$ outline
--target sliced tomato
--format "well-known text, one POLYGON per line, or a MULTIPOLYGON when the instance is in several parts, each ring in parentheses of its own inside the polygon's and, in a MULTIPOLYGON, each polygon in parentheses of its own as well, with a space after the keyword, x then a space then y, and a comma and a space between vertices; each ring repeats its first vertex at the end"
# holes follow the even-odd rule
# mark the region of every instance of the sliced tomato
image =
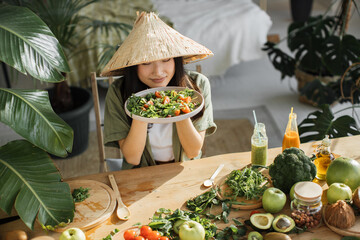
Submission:
POLYGON ((189 103, 191 102, 191 97, 189 96, 185 98, 184 101, 184 102, 189 103))
POLYGON ((163 104, 167 104, 170 103, 170 98, 167 96, 166 95, 163 99, 163 104))
POLYGON ((159 91, 155 91, 155 95, 157 98, 161 98, 162 97, 159 91))
POLYGON ((175 116, 181 115, 180 114, 180 109, 176 109, 174 112, 175 116))
POLYGON ((181 111, 184 113, 190 113, 191 111, 189 107, 190 106, 185 105, 185 106, 181 108, 181 111))

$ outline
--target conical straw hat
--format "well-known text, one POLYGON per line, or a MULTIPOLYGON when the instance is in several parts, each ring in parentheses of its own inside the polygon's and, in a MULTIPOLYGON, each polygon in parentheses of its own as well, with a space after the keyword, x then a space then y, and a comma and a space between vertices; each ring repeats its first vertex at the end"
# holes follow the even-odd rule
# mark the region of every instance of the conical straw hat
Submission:
POLYGON ((120 69, 131 66, 163 59, 172 58, 183 56, 184 64, 201 60, 213 55, 213 54, 210 50, 194 41, 182 35, 162 21, 155 13, 147 13, 143 12, 137 17, 132 30, 103 70, 101 74, 103 76, 117 75, 121 72, 120 69))

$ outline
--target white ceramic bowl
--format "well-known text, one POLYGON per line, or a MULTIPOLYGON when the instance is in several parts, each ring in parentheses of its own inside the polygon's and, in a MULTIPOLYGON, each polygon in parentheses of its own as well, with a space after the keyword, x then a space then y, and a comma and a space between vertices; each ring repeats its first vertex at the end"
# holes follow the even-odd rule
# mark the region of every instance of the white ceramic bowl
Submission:
MULTIPOLYGON (((196 115, 198 113, 199 113, 204 106, 204 99, 202 95, 198 92, 194 90, 194 94, 192 97, 192 102, 196 102, 199 106, 196 109, 189 113, 185 114, 181 114, 178 116, 171 117, 165 118, 148 118, 136 115, 131 113, 127 108, 128 99, 127 101, 126 99, 125 106, 125 110, 127 115, 134 119, 145 122, 152 123, 170 123, 184 120, 185 119, 189 118, 196 115)), ((174 90, 178 92, 187 88, 183 87, 177 87, 171 86, 173 87, 165 87, 153 88, 141 91, 135 94, 137 96, 144 97, 148 94, 150 93, 154 93, 156 91, 161 91, 174 90)))

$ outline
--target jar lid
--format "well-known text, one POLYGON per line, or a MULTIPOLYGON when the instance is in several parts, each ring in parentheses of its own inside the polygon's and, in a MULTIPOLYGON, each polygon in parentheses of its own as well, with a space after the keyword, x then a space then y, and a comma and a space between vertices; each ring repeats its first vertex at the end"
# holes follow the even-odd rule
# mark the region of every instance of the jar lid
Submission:
POLYGON ((322 190, 321 186, 313 182, 306 181, 304 182, 300 182, 295 185, 294 192, 296 197, 301 200, 308 201, 314 201, 321 197, 322 193, 323 190, 322 190))

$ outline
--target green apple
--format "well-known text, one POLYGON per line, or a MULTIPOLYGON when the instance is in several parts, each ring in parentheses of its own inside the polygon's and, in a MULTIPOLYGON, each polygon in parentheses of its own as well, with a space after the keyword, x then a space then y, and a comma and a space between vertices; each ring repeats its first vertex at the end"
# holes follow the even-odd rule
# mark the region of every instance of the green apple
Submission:
POLYGON ((70 228, 66 230, 60 235, 60 236, 59 240, 86 240, 86 237, 84 233, 81 229, 77 228, 70 228))
POLYGON ((281 211, 285 205, 286 201, 286 196, 284 192, 277 188, 272 187, 267 189, 266 189, 263 195, 262 200, 262 204, 265 211, 269 213, 277 213, 281 211))
POLYGON ((180 234, 179 233, 180 226, 187 220, 180 219, 176 221, 173 226, 173 229, 176 234, 180 234))
POLYGON ((327 197, 328 203, 332 204, 337 202, 337 200, 351 200, 352 196, 352 191, 350 187, 343 183, 332 183, 327 191, 327 197))
POLYGON ((179 233, 180 240, 204 240, 205 236, 205 230, 203 226, 199 223, 195 221, 189 220, 191 221, 186 221, 180 226, 179 233))

